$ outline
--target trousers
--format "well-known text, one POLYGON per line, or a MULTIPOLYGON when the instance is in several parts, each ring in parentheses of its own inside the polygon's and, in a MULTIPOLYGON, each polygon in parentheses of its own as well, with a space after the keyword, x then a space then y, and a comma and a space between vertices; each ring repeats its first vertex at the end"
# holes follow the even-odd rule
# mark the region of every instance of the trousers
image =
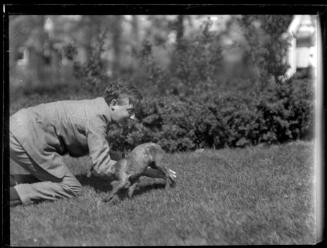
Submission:
MULTIPOLYGON (((65 170, 66 172, 63 178, 59 179, 55 177, 42 168, 37 164, 33 160, 26 152, 22 146, 10 131, 10 159, 14 161, 19 166, 23 168, 28 174, 32 175, 35 179, 33 183, 17 183, 14 187, 16 190, 20 199, 24 205, 32 204, 32 203, 44 200, 54 200, 62 198, 71 198, 79 195, 81 191, 82 187, 80 183, 74 175, 66 167, 65 170)), ((14 170, 10 169, 10 175, 11 179, 16 177, 17 175, 14 170)), ((63 164, 59 166, 67 167, 63 164)))

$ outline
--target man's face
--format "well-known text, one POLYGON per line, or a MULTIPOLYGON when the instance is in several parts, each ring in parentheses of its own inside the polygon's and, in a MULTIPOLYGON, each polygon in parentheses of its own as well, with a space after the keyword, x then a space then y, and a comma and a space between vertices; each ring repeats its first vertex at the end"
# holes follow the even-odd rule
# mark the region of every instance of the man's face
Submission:
POLYGON ((117 100, 113 100, 110 106, 111 110, 111 116, 112 120, 118 123, 122 123, 126 122, 129 118, 132 119, 136 118, 135 117, 134 111, 134 107, 133 105, 129 103, 129 99, 127 98, 122 98, 119 103, 117 100))

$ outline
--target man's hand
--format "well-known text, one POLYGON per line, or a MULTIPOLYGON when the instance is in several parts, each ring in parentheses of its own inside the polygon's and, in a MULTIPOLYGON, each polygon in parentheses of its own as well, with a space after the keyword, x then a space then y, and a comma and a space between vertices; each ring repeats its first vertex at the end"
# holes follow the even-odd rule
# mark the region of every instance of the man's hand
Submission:
POLYGON ((170 169, 168 169, 169 176, 173 178, 174 180, 176 177, 176 172, 170 169))
POLYGON ((112 160, 111 159, 109 164, 102 165, 99 169, 98 167, 97 170, 93 167, 87 172, 87 177, 91 177, 91 175, 105 179, 106 178, 111 178, 113 167, 117 162, 118 161, 112 160))

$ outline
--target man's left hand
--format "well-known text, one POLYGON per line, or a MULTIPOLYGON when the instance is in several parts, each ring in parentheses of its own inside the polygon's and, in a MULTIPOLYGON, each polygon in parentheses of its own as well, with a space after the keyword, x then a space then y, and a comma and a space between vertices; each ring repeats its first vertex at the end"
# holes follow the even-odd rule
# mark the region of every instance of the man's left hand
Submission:
POLYGON ((170 178, 171 176, 174 180, 176 177, 176 172, 170 169, 168 171, 170 178))

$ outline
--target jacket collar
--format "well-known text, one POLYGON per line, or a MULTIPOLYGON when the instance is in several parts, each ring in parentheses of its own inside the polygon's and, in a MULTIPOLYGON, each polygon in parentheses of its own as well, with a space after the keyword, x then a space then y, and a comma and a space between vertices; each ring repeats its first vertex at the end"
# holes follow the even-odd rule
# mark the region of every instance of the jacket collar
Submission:
POLYGON ((99 112, 100 112, 100 113, 105 119, 108 124, 112 121, 111 119, 109 106, 108 105, 103 97, 97 97, 99 98, 95 98, 95 101, 99 104, 96 104, 99 112))

